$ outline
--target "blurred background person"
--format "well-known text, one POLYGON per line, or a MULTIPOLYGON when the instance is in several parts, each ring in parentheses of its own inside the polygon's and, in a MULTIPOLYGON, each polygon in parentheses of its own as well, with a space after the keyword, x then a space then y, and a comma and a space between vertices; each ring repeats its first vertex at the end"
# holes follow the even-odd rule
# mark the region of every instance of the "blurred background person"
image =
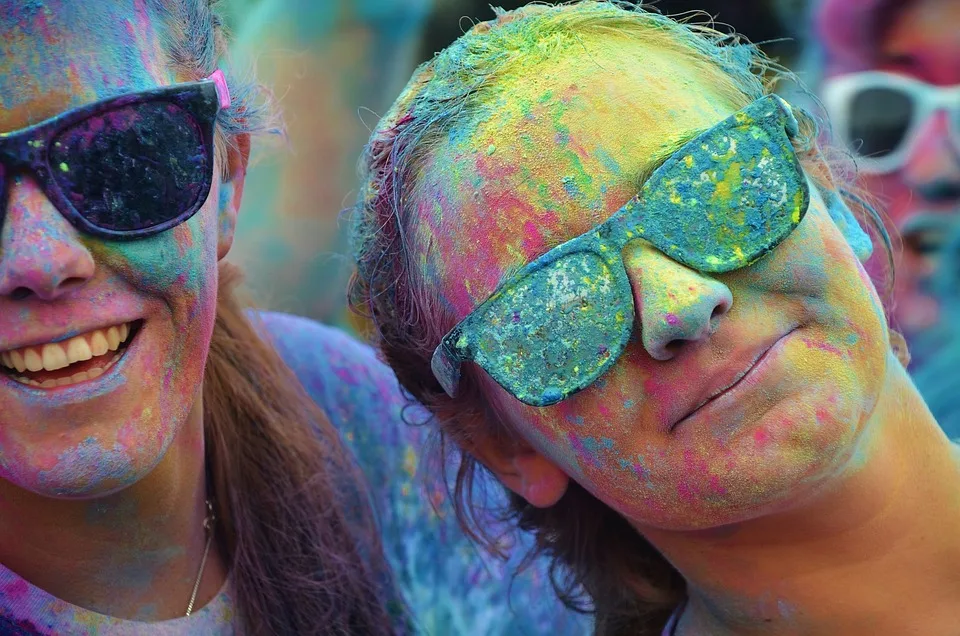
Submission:
POLYGON ((960 303, 958 257, 952 247, 960 237, 960 3, 955 0, 820 0, 811 4, 811 30, 802 79, 817 89, 830 116, 834 141, 850 153, 858 166, 864 191, 878 206, 890 225, 896 256, 892 324, 907 337, 913 359, 910 368, 933 413, 951 438, 960 436, 960 303))
POLYGON ((945 0, 824 0, 816 10, 813 22, 824 48, 824 79, 819 88, 832 122, 834 135, 855 156, 865 190, 877 199, 900 235, 902 247, 897 273, 895 320, 910 337, 937 323, 941 303, 929 287, 947 241, 960 219, 960 2, 945 0))
POLYGON ((235 259, 248 273, 248 286, 262 305, 344 327, 346 319, 344 291, 352 267, 342 255, 346 252, 346 236, 338 223, 340 211, 351 203, 356 191, 356 159, 381 111, 387 107, 416 63, 423 26, 433 0, 223 0, 221 6, 236 37, 233 55, 239 64, 253 64, 264 83, 272 88, 283 112, 288 135, 282 147, 267 148, 254 158, 249 178, 244 224, 237 234, 235 259))

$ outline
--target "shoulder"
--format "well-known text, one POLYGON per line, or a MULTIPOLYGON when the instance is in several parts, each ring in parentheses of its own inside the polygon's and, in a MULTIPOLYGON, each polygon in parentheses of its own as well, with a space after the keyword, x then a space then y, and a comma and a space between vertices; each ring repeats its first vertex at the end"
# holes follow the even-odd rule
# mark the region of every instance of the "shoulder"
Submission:
POLYGON ((251 317, 263 327, 262 334, 272 342, 284 360, 300 378, 302 372, 308 377, 302 379, 322 381, 331 372, 349 379, 370 380, 371 376, 384 375, 385 367, 377 359, 373 350, 340 330, 303 317, 274 312, 252 312, 251 317))
POLYGON ((431 432, 428 413, 402 391, 392 371, 378 359, 373 349, 337 329, 303 318, 275 313, 259 313, 252 316, 314 400, 324 410, 352 452, 369 485, 371 499, 379 521, 385 553, 407 603, 421 630, 428 633, 580 634, 590 632, 588 620, 565 611, 552 592, 545 563, 541 563, 513 579, 511 575, 525 550, 519 548, 508 564, 486 558, 460 530, 443 482, 418 464, 427 453, 431 432))
POLYGON ((415 417, 419 414, 413 401, 404 394, 391 370, 378 359, 373 349, 340 330, 305 318, 273 312, 257 312, 255 318, 283 360, 295 374, 311 398, 324 409, 334 425, 347 437, 359 426, 400 420, 407 409, 414 409, 410 416, 415 417))
POLYGON ((411 425, 425 422, 429 418, 425 410, 404 393, 391 369, 378 359, 373 349, 340 330, 305 318, 270 312, 259 312, 251 316, 317 405, 322 408, 351 450, 380 503, 387 506, 392 493, 384 484, 395 483, 398 472, 412 477, 413 456, 426 443, 427 427, 411 425))

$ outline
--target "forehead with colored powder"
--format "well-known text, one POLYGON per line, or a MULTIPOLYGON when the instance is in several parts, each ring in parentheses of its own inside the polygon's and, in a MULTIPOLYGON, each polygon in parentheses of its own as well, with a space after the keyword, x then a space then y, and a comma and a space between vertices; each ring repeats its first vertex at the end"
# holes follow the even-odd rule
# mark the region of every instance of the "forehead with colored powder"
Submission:
POLYGON ((585 39, 580 51, 537 64, 503 83, 471 120, 459 123, 423 162, 414 199, 417 221, 412 251, 428 284, 439 288, 450 308, 460 319, 488 297, 506 275, 552 248, 604 221, 639 191, 639 185, 654 162, 663 159, 681 138, 714 125, 735 110, 710 92, 702 72, 672 52, 658 50, 624 39, 605 36, 585 39))
POLYGON ((16 130, 43 120, 70 108, 114 95, 171 83, 162 41, 162 21, 144 0, 125 0, 113 2, 94 2, 82 0, 0 0, 0 107, 0 133, 16 130))

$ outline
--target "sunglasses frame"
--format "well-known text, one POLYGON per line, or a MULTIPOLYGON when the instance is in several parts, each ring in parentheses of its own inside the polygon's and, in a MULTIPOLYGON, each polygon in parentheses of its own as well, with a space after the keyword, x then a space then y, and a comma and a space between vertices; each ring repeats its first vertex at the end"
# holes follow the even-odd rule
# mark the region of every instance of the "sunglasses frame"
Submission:
MULTIPOLYGON (((463 362, 476 361, 477 324, 481 321, 492 304, 524 279, 572 254, 589 253, 601 259, 612 274, 611 284, 622 291, 631 287, 621 252, 623 247, 635 240, 645 240, 642 220, 645 208, 652 207, 647 200, 658 196, 649 185, 655 184, 689 156, 691 149, 710 140, 719 131, 731 131, 741 128, 762 128, 773 137, 778 133, 783 139, 775 139, 784 153, 783 158, 796 172, 797 207, 791 213, 789 229, 771 237, 768 243, 755 254, 743 254, 725 261, 704 257, 695 262, 676 245, 671 249, 654 246, 670 258, 702 272, 724 273, 748 266, 781 243, 799 224, 809 207, 809 186, 790 139, 798 134, 798 124, 789 104, 777 96, 769 95, 759 99, 716 125, 699 134, 668 157, 648 178, 638 194, 600 225, 550 250, 523 267, 499 285, 497 290, 444 336, 432 355, 431 366, 435 377, 449 397, 456 397, 463 362)), ((518 395, 486 370, 506 390, 523 403, 537 407, 553 405, 594 383, 619 359, 634 330, 635 311, 633 295, 629 292, 630 303, 624 303, 621 332, 618 353, 612 354, 598 368, 589 382, 582 382, 572 390, 552 395, 518 395)), ((611 307, 608 314, 613 316, 617 307, 611 307)), ((658 193, 669 199, 670 193, 658 193)))
POLYGON ((903 167, 913 152, 919 132, 932 115, 941 110, 951 114, 949 125, 953 143, 960 151, 960 84, 946 87, 930 84, 909 76, 883 71, 865 71, 837 76, 824 81, 822 90, 823 100, 837 136, 841 142, 855 157, 859 168, 865 173, 882 174, 893 172, 903 167), (895 89, 911 99, 913 114, 900 143, 893 151, 882 157, 871 157, 860 154, 850 133, 851 114, 850 105, 854 97, 862 91, 875 88, 895 89))
POLYGON ((215 127, 219 112, 230 105, 229 91, 222 72, 218 70, 208 78, 197 82, 175 84, 117 96, 80 106, 28 127, 8 133, 0 133, 0 227, 4 221, 7 205, 7 184, 10 176, 24 172, 32 173, 49 200, 66 219, 79 230, 93 236, 116 240, 136 240, 159 234, 188 220, 201 208, 209 195, 213 180, 215 127), (201 133, 201 145, 209 158, 206 175, 196 199, 187 209, 168 221, 146 228, 131 230, 115 230, 94 225, 79 212, 53 176, 53 168, 50 164, 50 147, 58 135, 92 117, 132 105, 165 101, 180 108, 194 120, 201 133))

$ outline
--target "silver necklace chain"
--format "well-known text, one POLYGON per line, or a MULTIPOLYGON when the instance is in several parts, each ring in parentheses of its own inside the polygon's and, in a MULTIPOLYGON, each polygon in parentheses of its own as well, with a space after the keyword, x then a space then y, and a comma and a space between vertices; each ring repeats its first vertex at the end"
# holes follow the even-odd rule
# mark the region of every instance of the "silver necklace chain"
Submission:
POLYGON ((203 522, 203 527, 207 535, 206 544, 192 592, 185 615, 189 617, 192 613, 201 582, 203 574, 208 557, 214 535, 213 529, 216 518, 213 506, 210 500, 206 500, 207 514, 203 522))

